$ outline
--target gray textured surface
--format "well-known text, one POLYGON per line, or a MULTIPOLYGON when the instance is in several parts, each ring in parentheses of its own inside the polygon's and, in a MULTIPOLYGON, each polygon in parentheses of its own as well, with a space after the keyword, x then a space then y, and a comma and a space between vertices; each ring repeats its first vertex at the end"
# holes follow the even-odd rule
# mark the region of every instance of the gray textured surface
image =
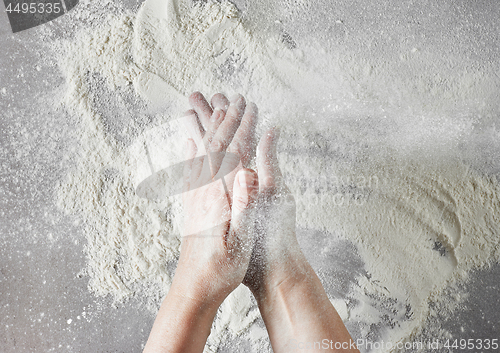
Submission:
MULTIPOLYGON (((63 159, 65 152, 74 142, 73 137, 67 133, 73 125, 71 119, 60 111, 41 109, 43 94, 61 84, 62 80, 51 58, 45 57, 42 43, 33 42, 32 29, 13 35, 10 31, 6 16, 0 4, 0 89, 5 88, 5 92, 0 93, 0 352, 139 352, 146 340, 154 318, 133 300, 117 307, 105 298, 96 298, 87 291, 87 278, 78 275, 85 264, 83 248, 85 242, 81 227, 72 218, 60 213, 53 202, 53 186, 64 174, 66 163, 63 159)), ((471 294, 461 309, 450 318, 442 318, 442 327, 446 328, 457 338, 500 338, 499 315, 500 298, 498 284, 500 268, 497 264, 490 269, 474 273, 465 291, 471 294)), ((498 54, 498 47, 494 47, 499 34, 495 23, 499 5, 493 1, 482 1, 463 11, 475 15, 469 20, 479 25, 470 27, 469 39, 465 42, 491 50, 473 51, 484 61, 498 54)), ((374 32, 383 25, 369 22, 382 7, 374 6, 384 1, 377 1, 370 5, 356 4, 367 16, 359 16, 359 31, 374 32)), ((316 239, 314 231, 300 231, 302 243, 314 267, 319 270, 328 257, 321 258, 313 256, 316 239)), ((359 267, 352 256, 344 261, 345 267, 338 270, 337 276, 359 267)), ((339 2, 337 9, 340 17, 346 17, 353 5, 339 2)), ((68 24, 62 19, 51 25, 62 32, 68 24)), ((447 40, 443 33, 437 32, 430 39, 436 42, 447 40)), ((329 291, 341 291, 342 284, 327 283, 329 291)), ((327 39, 330 28, 313 28, 327 39)), ((326 13, 318 12, 318 24, 325 19, 326 13)), ((436 12, 445 11, 435 2, 428 3, 436 8, 436 12)), ((128 5, 133 8, 139 1, 128 1, 128 5)), ((441 22, 454 21, 454 16, 449 16, 441 22)), ((234 351, 228 343, 227 351, 234 351)), ((463 7, 471 6, 462 1, 463 7)), ((416 27, 408 31, 420 31, 416 27)), ((424 32, 433 30, 429 27, 424 32)))

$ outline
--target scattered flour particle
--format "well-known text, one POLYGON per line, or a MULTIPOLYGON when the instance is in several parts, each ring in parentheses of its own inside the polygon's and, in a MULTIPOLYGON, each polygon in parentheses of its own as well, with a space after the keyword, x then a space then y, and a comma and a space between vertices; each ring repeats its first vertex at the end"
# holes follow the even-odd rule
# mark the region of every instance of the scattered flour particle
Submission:
MULTIPOLYGON (((61 68, 68 84, 64 105, 81 119, 80 151, 72 150, 80 157, 76 166, 58 188, 59 205, 68 212, 80 215, 86 224, 89 288, 98 295, 111 295, 118 301, 139 293, 155 304, 165 295, 172 279, 167 264, 178 258, 179 238, 174 216, 180 212, 177 203, 154 204, 136 196, 132 181, 135 171, 127 152, 108 131, 94 103, 99 92, 92 92, 89 82, 95 73, 105 79, 110 91, 132 86, 144 99, 176 102, 193 90, 227 92, 237 90, 265 108, 267 92, 272 96, 285 96, 289 87, 295 87, 289 73, 304 80, 300 67, 287 63, 294 53, 270 38, 271 46, 260 42, 245 26, 234 6, 227 1, 210 1, 192 8, 184 6, 184 2, 149 0, 136 17, 109 18, 108 25, 92 33, 80 33, 68 47, 61 68), (165 9, 165 20, 151 15, 165 9)), ((396 328, 389 324, 382 336, 394 342, 408 338, 419 330, 430 311, 428 301, 438 296, 449 282, 465 277, 468 271, 499 260, 500 188, 495 180, 475 173, 459 161, 445 160, 437 166, 426 160, 393 157, 370 160, 352 153, 345 142, 362 140, 363 135, 346 122, 332 120, 339 134, 335 135, 328 129, 329 120, 325 118, 320 129, 307 125, 311 119, 303 114, 278 114, 273 110, 273 123, 279 123, 286 115, 289 138, 281 140, 280 164, 297 202, 298 226, 329 231, 337 230, 355 244, 370 276, 360 275, 349 294, 358 305, 348 308, 344 300, 334 300, 333 304, 343 319, 360 323, 360 335, 367 336, 373 326, 383 324, 383 319, 400 323, 396 328), (329 176, 319 202, 311 203, 309 196, 317 197, 316 183, 321 176, 329 176), (307 131, 302 138, 296 130, 307 131), (317 155, 313 152, 320 141, 317 155)), ((215 351, 226 335, 239 335, 249 330, 253 342, 268 337, 263 329, 250 328, 258 316, 247 290, 240 288, 222 305, 206 349, 215 351)), ((374 75, 365 75, 364 64, 349 63, 342 71, 361 72, 345 83, 350 87, 379 86, 374 75), (374 81, 359 85, 369 79, 374 81)), ((411 129, 411 144, 445 138, 440 130, 414 129, 402 123, 400 134, 411 129)), ((470 92, 456 89, 463 86, 457 84, 446 91, 453 103, 470 92)), ((443 132, 460 135, 460 125, 454 120, 443 132)), ((436 91, 422 79, 416 89, 436 91)), ((365 93, 355 92, 351 95, 363 98, 365 93)), ((272 109, 284 109, 277 103, 272 109)))

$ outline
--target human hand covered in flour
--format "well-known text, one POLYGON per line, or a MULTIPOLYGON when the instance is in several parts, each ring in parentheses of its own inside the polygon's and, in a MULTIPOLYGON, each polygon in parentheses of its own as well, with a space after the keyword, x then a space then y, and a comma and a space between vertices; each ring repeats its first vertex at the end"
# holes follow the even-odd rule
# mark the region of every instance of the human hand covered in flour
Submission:
POLYGON ((275 352, 292 352, 301 350, 299 342, 331 342, 330 346, 321 345, 319 351, 358 352, 345 326, 329 300, 319 279, 301 251, 295 234, 295 202, 284 182, 278 164, 276 149, 279 131, 273 128, 262 137, 257 148, 257 173, 247 167, 255 153, 255 130, 258 110, 254 104, 247 104, 242 96, 235 96, 230 101, 221 94, 216 94, 209 104, 201 93, 193 93, 189 99, 193 109, 187 112, 184 118, 191 137, 187 145, 187 161, 184 171, 184 183, 183 202, 185 219, 180 258, 171 288, 160 309, 144 352, 202 352, 217 310, 224 298, 242 282, 249 287, 257 301, 275 352))
POLYGON ((171 288, 161 307, 154 324, 144 352, 202 352, 218 307, 229 293, 241 283, 246 273, 253 248, 252 228, 253 222, 251 212, 258 193, 258 182, 256 173, 246 167, 255 154, 255 131, 257 112, 256 104, 248 103, 239 94, 229 101, 223 94, 216 94, 209 104, 201 93, 195 92, 188 98, 192 107, 184 117, 191 138, 187 142, 187 160, 184 171, 183 210, 185 218, 181 244, 181 254, 171 288))
POLYGON ((255 154, 254 144, 257 109, 254 103, 247 104, 241 95, 234 96, 230 101, 222 94, 213 95, 210 105, 201 93, 193 93, 189 99, 193 109, 187 112, 184 118, 191 137, 188 142, 187 154, 188 158, 184 172, 183 210, 185 219, 180 258, 175 281, 185 283, 186 291, 195 291, 207 298, 220 302, 241 283, 246 272, 253 246, 252 232, 253 220, 251 214, 258 191, 258 182, 256 173, 246 167, 255 154))

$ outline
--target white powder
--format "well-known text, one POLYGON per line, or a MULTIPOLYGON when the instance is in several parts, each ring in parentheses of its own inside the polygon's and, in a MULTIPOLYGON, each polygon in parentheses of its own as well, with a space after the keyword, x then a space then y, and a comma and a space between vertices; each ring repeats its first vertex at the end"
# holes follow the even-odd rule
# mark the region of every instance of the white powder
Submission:
MULTIPOLYGON (((278 32, 258 32, 243 21, 234 6, 227 1, 211 1, 191 7, 187 2, 148 0, 135 18, 132 14, 110 16, 104 24, 78 33, 76 38, 65 42, 61 68, 66 78, 67 88, 64 105, 69 112, 80 117, 80 139, 74 168, 60 185, 58 198, 61 207, 82 217, 86 223, 89 287, 98 295, 112 295, 118 302, 133 295, 142 297, 147 306, 155 308, 168 290, 179 247, 179 229, 175 218, 182 212, 179 203, 170 199, 154 202, 139 198, 135 193, 137 166, 130 157, 128 147, 144 129, 157 126, 178 116, 186 103, 185 95, 196 89, 208 94, 240 92, 259 105, 262 117, 261 128, 269 122, 284 125, 279 162, 296 199, 299 226, 328 231, 344 237, 356 245, 368 275, 358 276, 345 300, 331 299, 350 328, 363 337, 368 336, 374 324, 381 325, 376 335, 393 342, 406 339, 417 333, 430 312, 428 300, 437 300, 450 283, 465 276, 469 270, 499 260, 500 190, 495 179, 476 173, 451 154, 438 156, 433 149, 424 149, 428 158, 419 157, 415 152, 422 152, 422 141, 437 141, 435 148, 455 147, 456 139, 471 127, 470 119, 435 118, 434 130, 424 128, 429 124, 412 117, 408 124, 391 117, 365 119, 362 129, 352 120, 332 119, 331 115, 347 111, 350 105, 356 114, 366 111, 352 100, 339 109, 340 97, 352 97, 366 92, 366 87, 358 87, 360 76, 344 77, 334 68, 329 76, 317 68, 333 59, 313 42, 301 50, 288 47, 278 32), (338 84, 344 91, 321 100, 308 91, 319 93, 338 84), (136 93, 148 103, 148 108, 132 108, 143 104, 136 93), (378 139, 366 132, 381 131, 378 139)), ((248 290, 241 286, 222 304, 206 348, 213 352, 229 336, 244 335, 252 342, 254 351, 268 350, 266 334, 255 322, 259 315, 248 290)), ((181 155, 185 144, 173 138, 165 142, 174 155, 181 155)), ((445 88, 452 97, 460 97, 460 83, 445 88)), ((353 60, 348 69, 355 73, 363 64, 353 60)), ((377 87, 377 77, 371 77, 370 87, 377 87)))
MULTIPOLYGON (((170 278, 167 268, 168 261, 175 259, 178 254, 179 241, 169 219, 169 202, 152 204, 137 197, 130 182, 131 170, 124 145, 109 134, 103 115, 98 112, 99 106, 97 101, 100 92, 96 92, 91 79, 96 72, 106 78, 106 83, 111 90, 128 85, 135 76, 136 71, 130 60, 129 52, 132 36, 131 19, 126 15, 119 18, 113 18, 109 27, 105 28, 100 27, 96 34, 81 32, 73 42, 64 43, 67 59, 62 61, 61 68, 67 79, 67 91, 64 103, 67 110, 81 117, 80 149, 77 153, 79 159, 73 171, 59 188, 59 202, 64 209, 81 215, 86 222, 88 241, 87 249, 88 265, 86 271, 90 277, 90 289, 99 295, 113 294, 118 301, 132 294, 137 285, 151 288, 150 293, 157 289, 157 297, 161 297, 170 283, 170 278)), ((134 120, 125 126, 133 131, 134 120)))
MULTIPOLYGON (((398 328, 379 333, 385 341, 396 342, 417 333, 429 313, 428 300, 441 292, 451 282, 464 277, 470 269, 480 267, 499 260, 500 188, 495 179, 481 176, 456 159, 432 156, 432 160, 421 157, 399 159, 393 155, 378 161, 363 160, 359 163, 344 163, 337 158, 324 155, 316 157, 313 149, 310 154, 282 154, 280 163, 297 202, 298 224, 305 227, 320 229, 341 233, 356 244, 370 277, 360 276, 350 295, 351 299, 361 303, 350 311, 350 320, 361 323, 362 337, 367 337, 371 324, 377 323, 385 316, 398 323, 398 328), (392 299, 397 299, 397 305, 387 308, 379 303, 389 304, 392 299), (310 173, 305 182, 301 181, 304 171, 310 173)), ((312 136, 303 136, 300 142, 296 135, 293 145, 309 146, 314 141, 324 141, 320 133, 312 136)))

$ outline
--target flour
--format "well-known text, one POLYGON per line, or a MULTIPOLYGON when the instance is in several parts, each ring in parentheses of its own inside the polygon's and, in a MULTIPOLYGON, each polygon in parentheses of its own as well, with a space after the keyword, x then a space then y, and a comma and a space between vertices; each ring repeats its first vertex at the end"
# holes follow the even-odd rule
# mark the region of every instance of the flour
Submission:
POLYGON ((97 73, 105 77, 109 89, 114 90, 128 85, 135 76, 135 69, 128 59, 127 52, 130 48, 126 45, 132 38, 131 18, 126 16, 111 19, 111 26, 95 35, 80 33, 76 40, 65 44, 65 53, 70 60, 64 60, 61 67, 68 81, 64 104, 67 109, 81 118, 81 127, 79 163, 59 189, 60 206, 69 211, 82 215, 87 225, 88 245, 86 249, 88 260, 87 273, 90 277, 89 287, 98 295, 114 294, 116 300, 123 300, 134 292, 137 285, 159 289, 156 296, 162 296, 171 279, 167 267, 168 261, 175 259, 178 254, 179 241, 174 235, 173 226, 166 211, 170 204, 151 204, 137 197, 129 181, 131 171, 124 145, 109 134, 103 116, 99 114, 96 104, 98 92, 93 91, 91 76, 97 73), (75 60, 79 60, 79 64, 75 65, 75 60))
MULTIPOLYGON (((190 4, 182 1, 147 0, 137 15, 123 13, 111 16, 100 25, 79 31, 75 38, 63 43, 64 53, 60 61, 66 84, 65 109, 80 118, 80 137, 75 166, 59 187, 58 200, 62 208, 83 218, 86 225, 89 289, 98 295, 112 295, 118 302, 137 295, 154 311, 168 290, 179 253, 179 227, 180 203, 170 198, 155 202, 139 198, 135 193, 137 166, 130 154, 135 141, 177 118, 186 106, 186 95, 197 89, 207 94, 240 92, 260 107, 260 132, 269 124, 283 125, 279 160, 286 180, 297 201, 298 226, 328 231, 355 244, 365 265, 366 274, 353 278, 347 298, 331 298, 355 338, 373 335, 373 327, 377 324, 377 337, 395 342, 408 339, 419 332, 423 323, 432 312, 428 301, 438 300, 449 285, 466 277, 470 270, 499 260, 500 189, 495 179, 470 169, 455 154, 439 152, 453 149, 474 125, 470 116, 451 119, 446 106, 432 115, 433 129, 417 115, 408 116, 407 122, 386 111, 363 120, 349 118, 354 115, 364 115, 368 108, 353 97, 368 98, 367 85, 375 91, 381 76, 363 75, 364 62, 343 62, 342 67, 315 41, 290 45, 279 31, 261 32, 244 21, 234 6, 227 1, 190 4), (432 148, 424 146, 425 142, 435 142, 432 148), (324 63, 331 71, 320 70, 324 63), (428 157, 419 157, 423 150, 428 157), (353 73, 350 80, 345 72, 353 73)), ((249 340, 254 351, 265 351, 268 345, 255 304, 248 290, 241 285, 221 306, 207 345, 207 351, 215 351, 228 338, 239 335, 249 340)), ((165 149, 173 151, 162 162, 167 163, 183 153, 184 144, 174 136, 165 141, 165 149)), ((450 97, 462 97, 461 83, 451 83, 445 88, 450 97)), ((376 105, 398 106, 391 98, 381 95, 374 99, 376 105)), ((382 80, 388 85, 391 77, 382 80)))
MULTIPOLYGON (((418 330, 429 313, 428 300, 452 282, 465 276, 470 269, 486 265, 492 261, 498 261, 500 212, 500 189, 495 179, 480 176, 456 159, 432 157, 433 161, 420 157, 401 159, 388 157, 379 161, 364 161, 358 164, 345 164, 332 157, 322 154, 318 159, 315 154, 294 156, 284 153, 280 162, 293 194, 297 197, 298 225, 340 232, 356 244, 370 277, 360 276, 351 299, 363 303, 350 311, 351 320, 362 322, 367 326, 362 331, 362 338, 369 334, 370 324, 378 323, 382 317, 389 315, 390 320, 398 323, 398 329, 381 334, 386 341, 396 342, 409 337, 418 330), (377 308, 372 298, 391 300, 397 298, 398 306, 393 306, 388 310, 382 306, 377 308), (299 179, 306 169, 314 176, 304 182, 299 179)), ((306 135, 301 145, 310 145, 307 139, 322 140, 321 135, 316 134, 312 137, 306 135)), ((299 141, 295 135, 294 146, 299 141)))

